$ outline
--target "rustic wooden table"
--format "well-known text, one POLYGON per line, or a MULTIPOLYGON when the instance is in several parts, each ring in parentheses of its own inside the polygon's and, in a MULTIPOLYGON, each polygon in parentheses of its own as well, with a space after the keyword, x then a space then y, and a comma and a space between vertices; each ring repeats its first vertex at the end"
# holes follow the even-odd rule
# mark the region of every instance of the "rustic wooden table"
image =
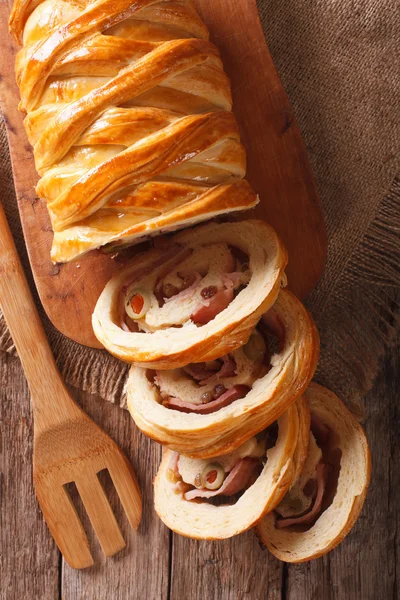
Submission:
POLYGON ((144 517, 138 533, 132 532, 118 507, 109 482, 105 482, 128 543, 127 548, 114 558, 104 559, 93 537, 88 521, 84 520, 94 551, 97 565, 85 571, 74 571, 64 563, 47 530, 33 493, 31 471, 32 439, 32 423, 27 386, 18 360, 9 356, 0 355, 1 434, 1 519, 0 524, 1 546, 0 596, 2 600, 111 600, 159 599, 190 600, 286 599, 295 600, 386 600, 398 598, 400 573, 396 572, 396 561, 399 555, 399 534, 396 525, 400 515, 400 447, 397 442, 400 423, 400 407, 398 403, 398 390, 400 386, 400 353, 387 357, 375 387, 366 399, 368 415, 366 430, 371 444, 373 460, 372 483, 364 509, 358 523, 343 544, 328 556, 305 565, 286 566, 261 550, 252 532, 221 543, 209 543, 190 540, 171 534, 153 512, 152 481, 155 466, 160 456, 160 447, 138 433, 128 413, 95 397, 80 392, 76 397, 86 411, 122 446, 136 468, 144 499, 144 517))

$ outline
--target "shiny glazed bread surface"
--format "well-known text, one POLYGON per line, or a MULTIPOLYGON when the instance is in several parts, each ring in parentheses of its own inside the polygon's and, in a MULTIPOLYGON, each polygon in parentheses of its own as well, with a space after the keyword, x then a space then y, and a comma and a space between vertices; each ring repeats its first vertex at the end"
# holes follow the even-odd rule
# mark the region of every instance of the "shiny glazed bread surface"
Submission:
POLYGON ((9 27, 23 47, 17 57, 16 73, 21 95, 20 108, 26 113, 25 126, 34 151, 36 167, 41 177, 37 187, 37 194, 46 201, 54 230, 53 261, 69 261, 92 249, 108 244, 114 247, 138 242, 158 232, 176 229, 220 214, 250 208, 258 199, 245 179, 245 154, 231 107, 230 85, 221 63, 217 49, 208 41, 208 31, 197 14, 191 0, 160 1, 148 0, 100 0, 96 2, 57 0, 15 0, 9 27))

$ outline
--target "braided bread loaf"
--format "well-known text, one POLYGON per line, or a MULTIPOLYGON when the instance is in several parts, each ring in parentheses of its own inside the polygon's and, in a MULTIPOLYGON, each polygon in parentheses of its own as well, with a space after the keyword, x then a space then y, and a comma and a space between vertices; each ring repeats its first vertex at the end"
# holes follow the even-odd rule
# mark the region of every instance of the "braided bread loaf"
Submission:
POLYGON ((112 249, 138 242, 160 231, 172 230, 208 219, 219 214, 250 208, 257 203, 257 197, 245 179, 245 154, 231 107, 230 85, 216 49, 208 40, 208 32, 195 10, 191 0, 75 0, 15 0, 9 27, 23 47, 17 58, 17 80, 21 94, 20 109, 26 113, 25 127, 34 150, 36 167, 41 177, 37 187, 37 194, 47 202, 54 232, 52 259, 57 262, 69 261, 92 249, 106 245, 112 249))

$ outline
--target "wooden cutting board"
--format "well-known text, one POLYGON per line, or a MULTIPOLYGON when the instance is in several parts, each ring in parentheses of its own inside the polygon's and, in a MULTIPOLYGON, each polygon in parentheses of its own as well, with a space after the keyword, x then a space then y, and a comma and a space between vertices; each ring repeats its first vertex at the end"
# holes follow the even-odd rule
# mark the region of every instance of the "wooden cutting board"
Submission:
MULTIPOLYGON (((265 41, 258 14, 256 0, 197 0, 198 10, 210 30, 212 39, 220 49, 225 68, 231 79, 235 114, 238 120, 248 159, 248 179, 261 197, 260 205, 245 216, 258 216, 270 222, 281 236, 289 251, 289 264, 287 270, 290 287, 301 299, 311 291, 322 274, 326 256, 326 234, 320 203, 304 146, 287 97, 275 69, 265 41)), ((38 179, 35 169, 31 150, 23 126, 23 116, 18 110, 19 92, 15 82, 14 67, 15 55, 18 49, 8 32, 8 21, 12 0, 6 0, 0 15, 0 30, 2 50, 0 58, 0 94, 1 106, 7 127, 17 199, 27 248, 37 288, 44 307, 51 321, 64 335, 87 346, 99 347, 91 329, 91 315, 97 299, 105 284, 118 265, 111 259, 96 251, 74 263, 54 266, 50 260, 52 233, 45 203, 36 198, 34 187, 38 179)))

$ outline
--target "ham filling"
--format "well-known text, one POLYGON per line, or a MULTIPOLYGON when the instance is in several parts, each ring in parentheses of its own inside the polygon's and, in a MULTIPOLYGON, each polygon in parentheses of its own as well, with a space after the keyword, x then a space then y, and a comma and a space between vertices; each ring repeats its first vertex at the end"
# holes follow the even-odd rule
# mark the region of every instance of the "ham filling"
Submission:
POLYGON ((200 386, 204 386, 209 384, 216 383, 225 378, 236 376, 236 361, 232 355, 229 354, 221 357, 221 359, 204 363, 191 364, 183 367, 183 370, 197 381, 198 381, 200 386))
POLYGON ((242 263, 234 257, 230 248, 224 243, 218 243, 189 250, 174 248, 175 256, 166 253, 165 264, 157 264, 154 272, 144 273, 131 284, 123 286, 124 304, 128 309, 123 315, 121 326, 125 331, 132 331, 130 321, 125 317, 127 316, 136 323, 139 331, 150 333, 168 327, 180 327, 186 325, 202 326, 208 323, 228 307, 242 286, 246 286, 251 276, 247 263, 242 263), (141 299, 146 306, 146 310, 135 318, 134 305, 135 294, 140 294, 141 299))
POLYGON ((191 320, 198 325, 205 325, 217 316, 221 312, 229 306, 234 296, 234 288, 224 289, 213 292, 213 295, 208 299, 195 311, 191 314, 191 320))
POLYGON ((321 511, 322 503, 325 491, 325 465, 321 463, 317 467, 316 473, 317 483, 317 494, 312 508, 305 514, 301 516, 282 519, 277 520, 276 525, 277 529, 288 527, 293 525, 308 524, 312 524, 321 511))
POLYGON ((200 383, 200 384, 212 376, 221 369, 220 362, 218 361, 211 361, 207 363, 196 363, 190 364, 184 367, 183 366, 183 370, 194 379, 200 383))
POLYGON ((254 483, 258 475, 259 469, 265 461, 267 448, 265 434, 262 439, 255 437, 251 438, 231 454, 218 457, 210 460, 194 459, 176 453, 172 453, 170 462, 171 480, 175 485, 176 493, 182 493, 185 500, 203 499, 208 500, 220 496, 233 496, 244 490, 254 483))
POLYGON ((208 499, 220 495, 227 496, 231 496, 243 490, 243 489, 249 481, 258 463, 257 459, 251 458, 244 458, 238 462, 231 472, 228 475, 219 489, 214 491, 201 489, 194 489, 189 491, 184 494, 184 498, 187 500, 192 500, 196 498, 206 498, 208 499))
MULTIPOLYGON (((278 517, 275 523, 276 528, 280 529, 293 526, 312 526, 321 514, 331 503, 336 492, 337 480, 340 470, 340 450, 334 445, 334 437, 331 431, 316 414, 311 414, 311 431, 313 435, 313 443, 320 455, 313 454, 318 457, 318 462, 314 467, 314 473, 307 482, 300 476, 301 485, 303 489, 297 491, 300 506, 302 505, 301 498, 309 495, 309 489, 313 492, 309 508, 300 514, 287 515, 287 509, 285 504, 293 504, 296 499, 296 492, 290 491, 282 503, 282 509, 279 505, 276 510, 278 517), (284 519, 279 515, 285 514, 284 519), (293 498, 289 498, 292 493, 293 498)), ((307 469, 307 460, 304 468, 307 469)))
POLYGON ((171 397, 164 404, 167 408, 171 408, 181 412, 201 414, 209 414, 229 405, 236 400, 245 397, 250 390, 249 386, 241 385, 235 385, 220 396, 220 397, 205 404, 198 405, 175 398, 171 397))
POLYGON ((204 414, 209 414, 217 411, 244 397, 250 392, 255 381, 266 374, 271 367, 270 334, 263 335, 256 329, 245 345, 231 353, 212 361, 188 365, 180 369, 164 371, 156 371, 152 379, 158 389, 161 403, 169 409, 187 413, 204 414))

